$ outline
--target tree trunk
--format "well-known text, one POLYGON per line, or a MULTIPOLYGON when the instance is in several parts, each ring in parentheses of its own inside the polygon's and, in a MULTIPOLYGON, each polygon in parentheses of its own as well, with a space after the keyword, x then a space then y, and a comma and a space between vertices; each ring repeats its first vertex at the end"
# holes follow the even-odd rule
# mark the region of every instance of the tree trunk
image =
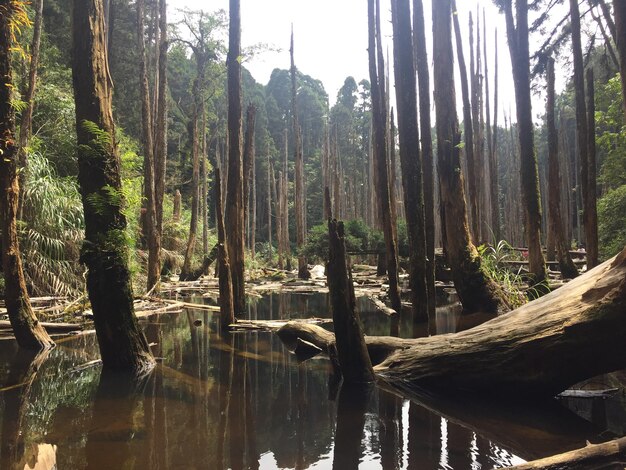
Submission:
POLYGON ((31 48, 28 81, 28 87, 25 95, 23 99, 26 103, 26 107, 23 111, 20 120, 18 162, 21 169, 19 174, 20 194, 19 199, 18 218, 22 220, 22 215, 24 199, 23 195, 26 184, 25 178, 28 161, 27 147, 32 133, 32 119, 39 61, 42 28, 43 22, 43 10, 44 0, 38 0, 34 3, 35 15, 31 48))
POLYGON ((585 211, 586 249, 587 268, 590 269, 596 266, 599 260, 598 247, 597 193, 596 166, 596 140, 595 101, 594 78, 593 69, 589 68, 587 71, 587 97, 588 101, 587 112, 587 142, 588 146, 587 155, 587 171, 588 196, 585 202, 585 211))
POLYGON ((613 0, 613 6, 615 21, 616 40, 620 65, 620 74, 622 86, 623 108, 625 117, 626 119, 626 3, 622 0, 613 0))
POLYGON ((415 59, 418 82, 421 139, 425 226, 427 263, 426 268, 426 280, 429 300, 428 305, 428 317, 434 317, 436 305, 435 297, 435 190, 433 146, 431 128, 431 103, 430 74, 425 35, 425 21, 422 0, 413 0, 413 27, 415 59))
POLYGON ((293 124, 294 142, 295 176, 295 206, 296 228, 296 243, 298 251, 298 277, 301 279, 309 279, 310 277, 305 256, 300 253, 306 241, 305 206, 305 191, 303 153, 302 145, 301 130, 298 122, 297 91, 297 86, 296 69, 294 59, 294 46, 293 29, 292 27, 290 52, 291 62, 291 70, 290 68, 291 82, 292 120, 293 124))
POLYGON ((173 222, 179 222, 181 217, 181 211, 182 197, 180 192, 177 188, 174 195, 173 210, 173 214, 172 218, 173 222))
POLYGON ((271 184, 275 182, 274 175, 274 171, 272 163, 270 159, 269 144, 268 142, 267 157, 267 184, 266 188, 267 196, 267 216, 268 220, 267 224, 268 232, 268 242, 269 260, 270 266, 273 265, 273 241, 272 232, 273 228, 272 211, 272 203, 276 204, 276 186, 271 184))
POLYGON ((247 108, 246 117, 246 128, 244 144, 243 163, 244 185, 243 183, 244 205, 244 225, 248 234, 248 238, 250 238, 250 214, 251 210, 250 205, 250 196, 252 177, 255 155, 255 132, 256 108, 253 104, 249 104, 247 108))
POLYGON ((215 172, 215 197, 218 237, 218 266, 219 288, 220 299, 219 302, 222 328, 225 329, 231 324, 235 322, 234 295, 228 249, 226 242, 226 237, 222 202, 220 170, 216 167, 215 172))
POLYGON ((134 314, 132 289, 128 261, 129 252, 126 242, 126 219, 122 212, 123 202, 120 172, 120 161, 115 140, 111 95, 112 89, 108 67, 104 29, 102 0, 73 0, 73 81, 76 109, 76 125, 78 149, 79 179, 85 214, 85 242, 82 249, 81 259, 88 267, 87 287, 94 315, 94 321, 104 368, 110 369, 123 369, 141 372, 154 366, 154 360, 145 337, 140 329, 134 314))
POLYGON ((400 151, 405 207, 411 209, 406 211, 407 232, 409 243, 411 299, 414 319, 428 320, 429 302, 435 299, 429 298, 427 286, 427 269, 426 238, 424 210, 424 193, 422 175, 423 161, 419 146, 420 142, 417 107, 417 93, 411 25, 410 0, 392 0, 392 13, 394 52, 394 66, 398 119, 400 151))
POLYGON ((454 28, 456 40, 457 56, 460 74, 463 106, 463 119, 464 131, 463 136, 464 140, 463 147, 465 154, 467 165, 468 185, 471 227, 470 235, 473 242, 476 243, 479 231, 478 200, 478 196, 476 167, 473 118, 470 97, 468 75, 463 50, 463 39, 461 33, 458 16, 458 11, 456 5, 456 0, 452 0, 453 18, 454 28))
POLYGON ((534 144, 534 125, 532 119, 532 110, 530 88, 530 67, 528 21, 528 3, 521 0, 516 1, 517 26, 513 17, 512 0, 505 0, 504 5, 508 40, 513 71, 520 149, 521 171, 521 188, 524 211, 524 222, 529 256, 529 272, 533 278, 533 282, 538 284, 547 280, 545 261, 541 249, 541 211, 539 191, 537 161, 534 144))
POLYGON ((397 249, 394 239, 392 226, 387 165, 386 104, 383 75, 384 71, 384 62, 382 58, 379 6, 379 0, 368 0, 369 46, 368 46, 372 104, 373 135, 372 135, 374 158, 376 169, 378 188, 378 194, 386 248, 387 267, 389 282, 389 294, 392 308, 398 312, 402 311, 398 285, 398 272, 397 249))
POLYGON ((282 188, 282 215, 281 213, 283 231, 282 235, 283 239, 283 248, 286 261, 285 266, 287 270, 291 270, 291 251, 289 231, 289 211, 288 198, 289 190, 288 157, 288 131, 285 127, 284 134, 284 152, 283 175, 284 178, 282 188))
POLYGON ((241 76, 241 25, 240 0, 229 0, 230 21, 229 26, 229 45, 227 62, 228 72, 228 183, 226 200, 225 223, 229 228, 226 234, 226 243, 231 269, 235 315, 244 313, 246 304, 245 293, 244 264, 244 215, 242 141, 242 99, 241 76))
POLYGON ((15 142, 15 112, 11 102, 12 80, 11 46, 12 42, 10 24, 16 7, 12 1, 2 0, 0 6, 0 68, 0 135, 0 217, 2 224, 2 236, 1 241, 3 274, 5 281, 5 302, 13 330, 19 346, 27 349, 38 350, 50 348, 54 344, 35 316, 31 306, 24 277, 18 240, 17 217, 19 194, 18 167, 18 149, 15 142))
POLYGON ((496 28, 494 42, 495 48, 494 61, 494 117, 491 149, 489 157, 490 167, 490 179, 491 201, 493 232, 496 243, 502 239, 501 230, 500 205, 498 148, 498 115, 499 111, 498 106, 498 86, 499 82, 498 65, 498 35, 496 28))
POLYGON ((328 220, 329 238, 329 259, 327 267, 327 273, 331 307, 336 338, 336 343, 339 363, 344 382, 348 384, 362 384, 374 382, 374 378, 371 361, 363 338, 363 328, 359 318, 355 311, 355 297, 352 277, 347 265, 343 223, 335 220, 328 220))
MULTIPOLYGON (((476 220, 471 219, 471 225, 476 231, 472 230, 473 242, 478 245, 483 241, 482 232, 483 221, 482 212, 483 159, 483 143, 481 129, 481 123, 482 101, 480 77, 480 37, 479 18, 477 17, 476 37, 477 35, 476 48, 474 50, 474 23, 471 11, 469 15, 470 59, 470 66, 469 70, 471 101, 471 108, 473 131, 473 141, 474 145, 473 154, 474 161, 475 181, 470 183, 470 188, 473 184, 475 188, 476 206, 476 220)), ((470 198, 472 193, 470 189, 470 198)))
POLYGON ((144 31, 144 17, 145 13, 144 0, 138 0, 136 4, 137 28, 137 42, 139 59, 140 79, 140 90, 142 114, 142 138, 144 158, 144 196, 146 200, 146 212, 143 217, 148 249, 147 282, 146 290, 150 291, 158 284, 160 277, 160 239, 157 235, 155 197, 154 153, 152 111, 150 96, 145 48, 144 31))
POLYGON ((460 141, 455 101, 454 66, 451 36, 451 0, 440 0, 433 5, 434 54, 438 59, 435 63, 434 75, 435 81, 435 96, 440 184, 441 188, 441 203, 445 216, 446 237, 444 243, 448 263, 451 269, 455 286, 463 307, 469 312, 482 311, 496 312, 501 305, 498 288, 483 271, 478 253, 470 238, 466 210, 463 179, 460 169, 459 145, 460 141))
POLYGON ((560 198, 561 178, 558 157, 559 152, 558 145, 558 139, 555 121, 555 88, 554 59, 549 58, 547 73, 548 77, 546 121, 548 136, 549 158, 549 165, 548 222, 551 235, 552 234, 562 276, 565 278, 572 278, 578 276, 578 271, 571 258, 569 251, 569 246, 564 235, 561 213, 561 202, 560 198))

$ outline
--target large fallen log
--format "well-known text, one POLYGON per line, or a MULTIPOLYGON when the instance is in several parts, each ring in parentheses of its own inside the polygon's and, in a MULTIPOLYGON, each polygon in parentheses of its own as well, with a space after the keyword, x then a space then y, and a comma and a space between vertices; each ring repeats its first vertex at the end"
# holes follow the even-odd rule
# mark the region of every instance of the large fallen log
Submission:
MULTIPOLYGON (((626 249, 617 256, 567 284, 558 290, 507 314, 464 332, 409 340, 410 346, 396 344, 397 339, 378 338, 382 346, 394 351, 380 364, 375 367, 376 373, 389 383, 400 389, 438 388, 468 390, 498 395, 504 393, 517 396, 553 396, 582 380, 626 367, 626 249)), ((296 335, 298 326, 292 325, 291 336, 296 335)), ((371 339, 365 338, 369 348, 371 339)))
POLYGON ((613 469, 622 469, 626 468, 626 436, 619 439, 600 444, 594 445, 590 444, 583 448, 565 453, 520 465, 509 468, 512 470, 573 470, 578 469, 597 470, 604 469, 608 470, 613 469))

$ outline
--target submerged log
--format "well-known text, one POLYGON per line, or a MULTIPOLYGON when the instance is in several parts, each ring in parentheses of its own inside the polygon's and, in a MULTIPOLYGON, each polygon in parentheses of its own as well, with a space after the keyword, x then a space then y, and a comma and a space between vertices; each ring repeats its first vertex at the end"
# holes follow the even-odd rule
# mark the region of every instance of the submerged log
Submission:
MULTIPOLYGON (((509 313, 464 332, 409 340, 379 337, 375 341, 387 351, 393 351, 382 363, 375 367, 375 372, 387 382, 400 389, 440 388, 476 391, 493 395, 505 393, 518 397, 537 396, 553 396, 582 380, 626 367, 626 248, 621 254, 567 284, 558 290, 509 313)), ((310 334, 313 326, 306 325, 306 332, 299 325, 286 325, 292 338, 301 334, 303 339, 318 345, 315 335, 328 344, 330 332, 310 334)), ((365 337, 370 352, 374 338, 365 337)))
POLYGON ((596 445, 590 444, 583 448, 554 456, 512 467, 509 468, 512 470, 540 470, 595 469, 621 469, 626 468, 626 436, 622 438, 596 445))

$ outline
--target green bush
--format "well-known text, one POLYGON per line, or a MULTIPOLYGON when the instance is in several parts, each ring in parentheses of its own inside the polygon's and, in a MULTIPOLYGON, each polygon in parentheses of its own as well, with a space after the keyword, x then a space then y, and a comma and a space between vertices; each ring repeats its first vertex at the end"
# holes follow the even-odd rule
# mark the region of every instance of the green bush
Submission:
POLYGON ((599 246, 600 258, 607 259, 615 255, 621 251, 626 244, 626 185, 623 185, 610 191, 602 198, 598 201, 598 226, 599 246))
MULTIPOLYGON (((382 233, 369 227, 361 220, 351 220, 344 222, 346 247, 348 251, 377 250, 384 249, 384 243, 382 233)), ((309 261, 324 262, 328 259, 328 228, 326 223, 312 227, 309 231, 307 241, 302 251, 309 261)))

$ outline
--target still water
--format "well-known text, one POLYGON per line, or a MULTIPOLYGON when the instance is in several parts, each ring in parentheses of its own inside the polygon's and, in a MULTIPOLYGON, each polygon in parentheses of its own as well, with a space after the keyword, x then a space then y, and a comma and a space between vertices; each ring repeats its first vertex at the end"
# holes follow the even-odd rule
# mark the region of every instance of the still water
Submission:
MULTIPOLYGON (((447 398, 423 396, 412 401, 377 386, 359 395, 337 386, 327 360, 315 359, 299 364, 274 334, 264 332, 220 334, 216 314, 190 310, 179 314, 155 316, 142 322, 147 336, 161 362, 150 376, 137 383, 118 376, 102 375, 99 367, 80 367, 98 358, 95 335, 83 335, 62 340, 54 351, 34 358, 19 352, 12 341, 0 341, 0 416, 1 422, 0 469, 9 469, 283 469, 485 469, 509 465, 583 446, 586 440, 599 441, 601 431, 607 439, 606 422, 593 424, 554 401, 534 405, 502 404, 467 397, 447 398)), ((326 295, 275 294, 250 302, 250 319, 300 318, 329 315, 326 295)), ((366 299, 359 302, 367 334, 388 334, 393 326, 385 315, 373 311, 366 299)), ((460 328, 456 307, 439 308, 437 330, 445 332, 460 328)), ((404 337, 411 331, 409 322, 402 322, 399 329, 404 337)))

